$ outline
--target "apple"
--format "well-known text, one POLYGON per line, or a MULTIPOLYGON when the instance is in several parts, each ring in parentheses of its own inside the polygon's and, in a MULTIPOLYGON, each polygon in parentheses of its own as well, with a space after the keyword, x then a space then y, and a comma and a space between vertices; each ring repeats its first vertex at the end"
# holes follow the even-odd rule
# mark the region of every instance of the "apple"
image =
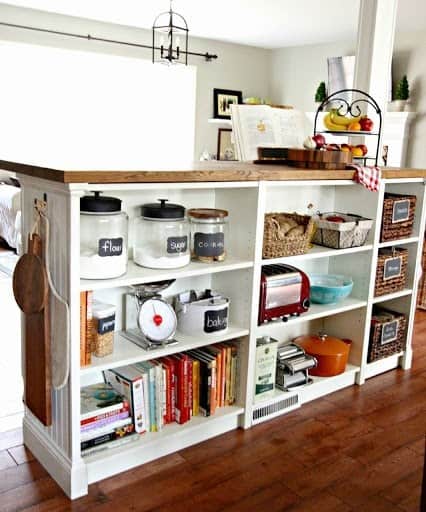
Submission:
POLYGON ((338 144, 326 144, 325 147, 326 150, 329 151, 340 151, 340 148, 338 144))
POLYGON ((361 149, 363 153, 363 157, 364 156, 368 153, 368 149, 366 145, 364 144, 358 144, 356 147, 361 149))
POLYGON ((372 120, 366 116, 360 119, 361 130, 366 131, 372 131, 374 124, 372 120))
POLYGON ((312 137, 312 139, 315 141, 317 150, 318 149, 321 149, 326 143, 325 137, 321 134, 317 134, 312 137))

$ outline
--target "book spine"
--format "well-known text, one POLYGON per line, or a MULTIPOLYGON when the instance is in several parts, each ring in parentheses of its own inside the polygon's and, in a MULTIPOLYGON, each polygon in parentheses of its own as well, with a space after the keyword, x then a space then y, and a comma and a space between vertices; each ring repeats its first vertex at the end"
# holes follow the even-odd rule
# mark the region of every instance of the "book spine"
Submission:
POLYGON ((144 400, 145 415, 146 427, 146 431, 150 432, 151 430, 150 415, 149 392, 149 380, 148 373, 144 372, 142 375, 143 386, 144 400))
POLYGON ((199 406, 199 410, 203 416, 210 416, 210 400, 211 392, 210 394, 211 374, 211 370, 209 367, 208 363, 204 361, 200 361, 200 389, 199 406))
POLYGON ((87 292, 81 292, 80 295, 80 366, 82 367, 86 365, 86 320, 87 298, 87 292))
POLYGON ((182 356, 176 356, 175 360, 176 364, 176 374, 177 378, 176 383, 176 400, 175 417, 177 423, 181 424, 185 423, 184 402, 184 362, 182 356))
POLYGON ((127 410, 122 412, 94 422, 85 424, 80 427, 81 432, 87 432, 91 431, 113 424, 118 421, 126 419, 130 417, 130 412, 131 411, 127 410))
POLYGON ((188 373, 188 394, 189 420, 193 415, 193 363, 191 359, 187 357, 188 373))
POLYGON ((166 408, 165 423, 171 423, 172 421, 172 375, 171 368, 168 362, 163 362, 163 367, 165 371, 166 393, 166 408))
POLYGON ((192 385, 193 393, 193 416, 198 416, 199 412, 199 406, 200 384, 200 364, 198 360, 194 359, 192 361, 192 373, 193 387, 192 385))
POLYGON ((225 405, 230 405, 231 401, 230 394, 231 370, 231 360, 232 356, 231 351, 231 347, 227 346, 226 345, 227 356, 226 377, 226 388, 225 401, 225 405))
POLYGON ((95 415, 81 418, 80 422, 80 426, 92 424, 98 421, 106 419, 123 412, 129 412, 129 405, 127 401, 120 404, 115 405, 113 410, 110 410, 107 412, 96 414, 95 415))
POLYGON ((150 414, 151 428, 151 432, 157 432, 156 409, 156 386, 155 371, 155 367, 149 367, 149 375, 150 393, 149 397, 150 403, 150 414))
POLYGON ((216 406, 219 407, 223 406, 222 397, 222 390, 223 386, 222 373, 223 366, 222 355, 221 351, 218 351, 216 357, 216 406))
POLYGON ((216 399, 217 374, 216 362, 214 359, 209 365, 211 369, 210 391, 211 395, 210 404, 210 412, 212 416, 215 412, 217 404, 216 399))
POLYGON ((81 455, 86 456, 101 451, 118 447, 138 440, 140 436, 133 434, 135 435, 128 435, 122 438, 117 439, 100 445, 82 450, 81 455))
POLYGON ((221 394, 221 406, 225 406, 226 404, 226 370, 228 362, 227 359, 227 350, 225 346, 221 346, 222 358, 222 368, 221 377, 222 381, 221 394))
POLYGON ((103 435, 117 430, 127 426, 132 423, 132 419, 129 417, 124 419, 116 421, 98 428, 85 431, 81 432, 80 438, 81 442, 90 440, 103 435))
POLYGON ((171 386, 171 422, 175 422, 176 421, 176 417, 175 413, 176 409, 176 400, 177 386, 177 382, 176 365, 174 360, 170 358, 170 362, 171 386))
POLYGON ((93 323, 93 291, 87 291, 86 305, 86 354, 85 361, 86 365, 91 365, 91 358, 92 350, 94 342, 93 323))

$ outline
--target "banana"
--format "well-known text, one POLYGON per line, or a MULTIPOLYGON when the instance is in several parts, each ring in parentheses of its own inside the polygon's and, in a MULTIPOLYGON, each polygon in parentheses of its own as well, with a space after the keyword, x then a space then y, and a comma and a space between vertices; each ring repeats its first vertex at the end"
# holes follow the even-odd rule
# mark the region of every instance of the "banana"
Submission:
POLYGON ((323 119, 323 122, 327 130, 334 131, 342 131, 347 129, 347 127, 339 124, 334 123, 331 119, 331 116, 329 112, 323 119))
POLYGON ((347 126, 352 123, 358 122, 361 118, 361 116, 353 117, 347 117, 340 115, 336 109, 332 109, 330 113, 330 119, 332 123, 337 124, 343 126, 347 126))

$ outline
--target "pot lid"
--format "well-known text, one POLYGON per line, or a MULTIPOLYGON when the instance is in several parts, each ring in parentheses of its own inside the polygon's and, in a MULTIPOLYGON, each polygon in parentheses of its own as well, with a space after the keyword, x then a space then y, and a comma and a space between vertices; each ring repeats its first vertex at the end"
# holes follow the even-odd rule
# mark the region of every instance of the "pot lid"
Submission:
POLYGON ((155 219, 183 219, 185 214, 185 207, 178 204, 174 204, 170 203, 166 204, 167 199, 158 199, 159 203, 153 203, 142 205, 141 210, 142 216, 146 218, 155 219))
POLYGON ((84 196, 80 198, 80 211, 84 212, 99 213, 104 213, 121 212, 121 205, 122 201, 118 198, 106 196, 101 196, 99 191, 95 191, 93 196, 84 196))
POLYGON ((346 354, 349 349, 349 345, 340 339, 321 332, 317 335, 307 335, 301 336, 295 339, 294 342, 302 347, 309 355, 329 356, 333 356, 346 354))
POLYGON ((199 219, 207 219, 224 218, 228 216, 228 212, 227 210, 208 208, 194 208, 188 210, 188 215, 194 218, 199 219))

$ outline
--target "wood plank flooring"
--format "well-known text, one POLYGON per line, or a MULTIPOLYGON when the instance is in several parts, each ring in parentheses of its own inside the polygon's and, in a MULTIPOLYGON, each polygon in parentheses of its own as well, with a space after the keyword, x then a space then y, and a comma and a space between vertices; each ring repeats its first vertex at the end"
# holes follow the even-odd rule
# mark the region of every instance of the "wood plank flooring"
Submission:
POLYGON ((22 445, 22 433, 18 430, 0 435, 0 511, 52 512, 69 511, 77 512, 166 511, 235 512, 239 511, 344 512, 419 511, 425 447, 426 411, 426 311, 419 311, 416 318, 413 368, 409 371, 395 370, 369 380, 361 387, 352 387, 315 401, 291 413, 245 431, 240 430, 226 434, 90 486, 88 496, 71 502, 40 465, 22 445))

